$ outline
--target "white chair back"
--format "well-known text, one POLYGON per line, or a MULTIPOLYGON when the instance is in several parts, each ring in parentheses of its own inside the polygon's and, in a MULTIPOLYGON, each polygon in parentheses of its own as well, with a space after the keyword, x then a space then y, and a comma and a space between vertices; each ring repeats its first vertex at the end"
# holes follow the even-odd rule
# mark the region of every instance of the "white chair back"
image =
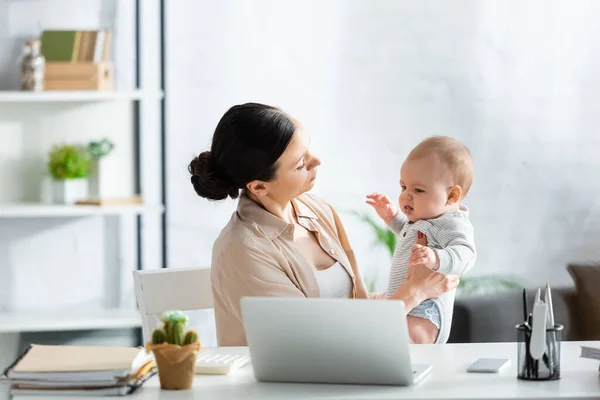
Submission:
POLYGON ((153 329, 161 325, 160 317, 165 311, 176 310, 186 311, 193 310, 204 310, 213 308, 213 304, 210 274, 210 269, 202 268, 165 268, 167 269, 133 271, 136 297, 142 320, 143 339, 145 345, 151 338, 153 329))

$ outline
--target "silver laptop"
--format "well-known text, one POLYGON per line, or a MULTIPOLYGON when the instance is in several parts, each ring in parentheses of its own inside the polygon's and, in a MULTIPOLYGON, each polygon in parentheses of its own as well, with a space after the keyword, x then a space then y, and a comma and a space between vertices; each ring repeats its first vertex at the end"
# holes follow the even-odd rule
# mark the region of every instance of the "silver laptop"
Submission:
POLYGON ((385 300, 307 298, 243 297, 241 301, 241 310, 255 377, 258 381, 355 384, 401 385, 406 386, 419 382, 431 369, 431 365, 411 365, 405 309, 403 301, 385 300))

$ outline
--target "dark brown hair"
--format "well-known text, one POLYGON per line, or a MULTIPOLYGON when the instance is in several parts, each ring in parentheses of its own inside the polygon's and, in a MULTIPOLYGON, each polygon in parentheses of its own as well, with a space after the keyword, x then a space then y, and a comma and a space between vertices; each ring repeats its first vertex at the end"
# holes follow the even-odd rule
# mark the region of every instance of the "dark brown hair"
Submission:
POLYGON ((239 196, 239 190, 245 188, 250 181, 259 180, 267 182, 273 180, 276 174, 276 162, 286 149, 296 129, 296 125, 290 117, 277 107, 256 103, 247 103, 231 107, 222 117, 215 130, 210 151, 204 151, 190 162, 188 169, 191 175, 191 182, 197 194, 210 200, 222 200, 228 197, 235 199, 239 196))

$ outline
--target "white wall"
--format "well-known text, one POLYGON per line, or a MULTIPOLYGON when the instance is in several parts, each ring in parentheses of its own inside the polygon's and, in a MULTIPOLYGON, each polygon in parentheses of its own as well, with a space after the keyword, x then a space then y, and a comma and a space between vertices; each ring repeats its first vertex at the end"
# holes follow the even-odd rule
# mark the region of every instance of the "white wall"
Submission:
MULTIPOLYGON (((434 134, 453 135, 470 147, 476 162, 476 181, 465 203, 471 208, 480 257, 472 274, 510 274, 532 284, 572 285, 564 266, 571 261, 600 260, 600 203, 597 199, 600 192, 600 140, 595 132, 600 122, 600 51, 594 44, 600 29, 596 20, 600 4, 593 1, 425 1, 417 2, 370 0, 304 1, 189 1, 168 2, 168 138, 169 266, 209 265, 211 244, 235 207, 232 202, 212 204, 195 196, 185 169, 193 156, 209 147, 212 133, 221 115, 233 104, 254 100, 281 106, 304 123, 323 162, 315 190, 340 210, 367 210, 363 195, 375 190, 398 196, 398 171, 404 157, 419 140, 434 134)), ((372 233, 350 216, 342 214, 360 263, 369 273, 380 267, 383 284, 387 265, 385 253, 371 249, 372 233)))

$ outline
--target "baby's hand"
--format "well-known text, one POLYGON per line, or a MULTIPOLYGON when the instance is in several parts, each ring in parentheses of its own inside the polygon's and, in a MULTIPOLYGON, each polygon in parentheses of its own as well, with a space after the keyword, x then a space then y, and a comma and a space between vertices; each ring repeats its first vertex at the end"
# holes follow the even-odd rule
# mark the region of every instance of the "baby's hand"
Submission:
POLYGON ((430 248, 419 244, 414 244, 411 249, 411 254, 409 262, 409 265, 423 264, 431 270, 436 271, 439 269, 439 259, 436 252, 430 248))
POLYGON ((366 203, 372 205, 375 209, 380 218, 382 218, 385 223, 389 224, 398 213, 398 209, 392 202, 388 197, 383 194, 379 193, 374 193, 367 196, 366 203))

